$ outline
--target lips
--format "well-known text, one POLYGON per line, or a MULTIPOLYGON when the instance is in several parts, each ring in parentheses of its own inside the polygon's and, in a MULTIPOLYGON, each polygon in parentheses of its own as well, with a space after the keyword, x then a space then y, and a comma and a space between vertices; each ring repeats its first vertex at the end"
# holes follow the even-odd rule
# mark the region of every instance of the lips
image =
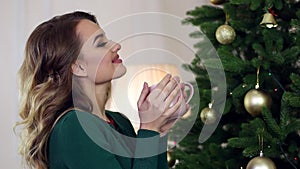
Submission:
POLYGON ((119 57, 119 55, 117 55, 113 58, 112 63, 122 63, 122 61, 119 57))

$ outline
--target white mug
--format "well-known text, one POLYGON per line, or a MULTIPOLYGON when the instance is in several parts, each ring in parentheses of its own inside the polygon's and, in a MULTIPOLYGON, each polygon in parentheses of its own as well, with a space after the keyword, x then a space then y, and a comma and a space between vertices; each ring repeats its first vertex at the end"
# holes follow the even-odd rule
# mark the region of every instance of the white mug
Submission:
MULTIPOLYGON (((171 116, 170 120, 180 118, 185 112, 186 114, 186 103, 189 103, 192 98, 192 97, 194 93, 194 89, 192 84, 187 82, 183 82, 183 84, 189 88, 189 95, 187 101, 183 100, 180 106, 177 111, 178 112, 176 112, 171 116)), ((171 103, 170 106, 171 107, 176 103, 179 98, 183 93, 184 92, 185 92, 183 89, 171 103)), ((156 84, 151 86, 150 87, 150 92, 158 85, 156 84)))

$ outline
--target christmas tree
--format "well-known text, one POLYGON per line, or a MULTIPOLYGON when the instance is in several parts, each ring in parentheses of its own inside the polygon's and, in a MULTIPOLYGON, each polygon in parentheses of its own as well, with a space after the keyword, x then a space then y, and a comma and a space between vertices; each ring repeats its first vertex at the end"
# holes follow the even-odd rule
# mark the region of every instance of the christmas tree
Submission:
POLYGON ((223 84, 212 84, 207 73, 205 62, 214 65, 205 54, 206 45, 200 41, 195 46, 198 51, 192 63, 183 66, 195 74, 201 102, 192 104, 199 107, 198 118, 187 136, 172 150, 170 166, 177 169, 256 169, 263 166, 267 169, 293 169, 300 168, 300 55, 300 0, 211 0, 211 5, 197 7, 187 12, 188 17, 184 20, 184 24, 191 24, 198 28, 200 32, 191 32, 191 38, 200 38, 199 34, 204 33, 214 46, 222 63, 226 77, 226 100, 224 109, 214 109, 213 105, 219 104, 217 100, 212 100, 211 94, 221 89, 223 84), (216 122, 216 113, 223 113, 214 133, 204 142, 199 142, 199 134, 204 126, 216 122), (263 157, 258 156, 263 152, 263 157), (176 158, 177 163, 173 164, 176 158))

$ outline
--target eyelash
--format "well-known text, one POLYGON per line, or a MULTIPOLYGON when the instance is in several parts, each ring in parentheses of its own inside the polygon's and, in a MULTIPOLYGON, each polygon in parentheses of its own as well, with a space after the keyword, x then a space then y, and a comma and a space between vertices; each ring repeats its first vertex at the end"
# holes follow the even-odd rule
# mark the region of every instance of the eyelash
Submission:
POLYGON ((99 43, 98 42, 97 47, 103 47, 109 42, 101 42, 103 43, 99 43))

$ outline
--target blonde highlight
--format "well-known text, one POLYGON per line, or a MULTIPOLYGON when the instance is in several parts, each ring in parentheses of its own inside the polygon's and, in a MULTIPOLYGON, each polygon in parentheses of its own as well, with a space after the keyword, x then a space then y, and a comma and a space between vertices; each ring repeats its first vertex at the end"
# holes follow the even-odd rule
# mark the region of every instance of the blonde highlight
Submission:
POLYGON ((25 57, 18 73, 19 77, 20 98, 19 103, 19 114, 21 121, 16 123, 16 126, 21 126, 19 152, 29 168, 44 169, 49 168, 48 153, 47 148, 52 126, 61 113, 70 108, 75 107, 72 99, 73 95, 80 99, 81 97, 81 104, 77 105, 81 109, 89 111, 92 109, 91 102, 84 94, 78 85, 72 85, 72 79, 73 75, 71 71, 71 66, 76 60, 79 55, 81 47, 80 40, 76 33, 76 27, 79 21, 83 19, 88 19, 96 23, 98 23, 93 15, 83 12, 75 12, 55 17, 39 25, 32 33, 28 39, 25 50, 25 57), (76 88, 75 93, 72 89, 76 88))

